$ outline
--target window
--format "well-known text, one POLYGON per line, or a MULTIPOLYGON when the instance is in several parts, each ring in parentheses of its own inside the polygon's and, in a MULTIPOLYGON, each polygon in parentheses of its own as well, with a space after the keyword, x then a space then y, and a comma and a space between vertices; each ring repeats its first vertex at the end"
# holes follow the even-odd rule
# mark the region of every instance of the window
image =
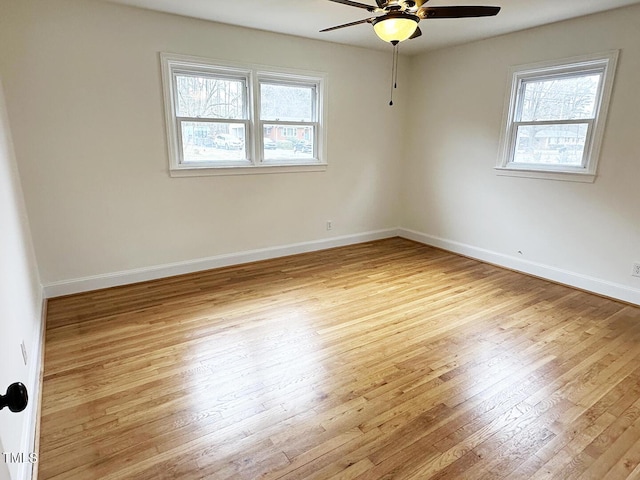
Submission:
POLYGON ((324 124, 326 78, 321 74, 249 66, 224 64, 205 59, 162 53, 161 58, 171 176, 180 176, 323 170, 326 166, 324 124))
POLYGON ((618 52, 607 54, 568 59, 563 61, 517 67, 511 70, 511 89, 508 103, 505 107, 504 122, 501 145, 501 153, 497 168, 498 174, 565 180, 590 182, 594 181, 618 52))
POLYGON ((248 76, 239 72, 234 75, 214 71, 195 73, 183 73, 176 69, 174 74, 176 115, 175 119, 182 163, 186 165, 215 164, 228 165, 237 164, 247 164, 246 137, 249 127, 247 90, 248 76))
POLYGON ((264 162, 287 162, 291 157, 295 160, 302 159, 312 159, 316 157, 316 137, 319 127, 317 119, 317 100, 319 85, 313 82, 305 82, 299 83, 283 81, 277 77, 265 76, 260 76, 260 120, 264 135, 265 143, 270 139, 275 142, 276 148, 264 149, 264 162))

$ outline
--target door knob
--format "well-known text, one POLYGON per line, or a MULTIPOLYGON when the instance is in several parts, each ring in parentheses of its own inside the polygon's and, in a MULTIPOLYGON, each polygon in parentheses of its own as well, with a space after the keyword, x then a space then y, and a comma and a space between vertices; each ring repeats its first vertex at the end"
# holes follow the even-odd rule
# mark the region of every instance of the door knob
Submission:
POLYGON ((0 395, 0 410, 7 406, 11 412, 15 413, 23 411, 26 407, 28 403, 28 395, 26 387, 21 382, 16 382, 9 386, 5 395, 0 395))

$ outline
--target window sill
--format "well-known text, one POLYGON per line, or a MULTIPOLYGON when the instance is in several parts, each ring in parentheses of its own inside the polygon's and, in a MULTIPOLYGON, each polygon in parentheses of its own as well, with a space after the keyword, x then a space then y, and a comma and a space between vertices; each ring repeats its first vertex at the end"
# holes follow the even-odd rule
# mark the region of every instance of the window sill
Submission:
POLYGON ((270 165, 266 164, 260 165, 232 166, 210 167, 212 166, 196 167, 192 166, 175 168, 170 169, 170 177, 177 177, 216 176, 265 174, 280 173, 313 172, 326 171, 327 167, 327 163, 314 163, 312 164, 300 164, 292 165, 274 164, 270 165))
POLYGON ((527 178, 531 178, 564 181, 587 183, 594 183, 596 175, 593 173, 573 171, 562 171, 540 170, 523 167, 495 167, 496 174, 502 176, 507 176, 527 178))

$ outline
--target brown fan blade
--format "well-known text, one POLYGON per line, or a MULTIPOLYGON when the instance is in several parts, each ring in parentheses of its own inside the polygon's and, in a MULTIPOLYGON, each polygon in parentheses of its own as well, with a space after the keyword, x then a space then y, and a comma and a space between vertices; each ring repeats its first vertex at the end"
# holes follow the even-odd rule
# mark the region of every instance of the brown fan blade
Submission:
POLYGON ((377 3, 378 8, 383 9, 384 9, 385 6, 387 2, 384 0, 376 0, 376 5, 377 3))
POLYGON ((421 30, 418 26, 415 31, 409 39, 409 40, 412 39, 420 37, 422 34, 421 30))
POLYGON ((367 10, 371 12, 375 11, 377 7, 372 6, 357 2, 349 0, 329 0, 329 1, 359 8, 362 8, 367 10))
POLYGON ((417 14, 421 19, 434 18, 459 18, 476 17, 493 16, 497 15, 500 10, 500 7, 490 6, 436 6, 434 7, 424 7, 418 10, 417 14))
POLYGON ((365 23, 370 23, 376 18, 374 17, 366 19, 365 19, 349 23, 336 26, 320 30, 321 33, 335 30, 348 27, 365 23))

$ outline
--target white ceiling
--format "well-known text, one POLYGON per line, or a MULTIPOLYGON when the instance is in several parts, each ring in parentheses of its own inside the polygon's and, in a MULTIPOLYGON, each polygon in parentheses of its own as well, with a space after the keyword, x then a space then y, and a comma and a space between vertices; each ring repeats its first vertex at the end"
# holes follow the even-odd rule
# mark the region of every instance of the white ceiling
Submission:
MULTIPOLYGON (((388 45, 377 38, 370 24, 363 24, 326 33, 318 33, 321 29, 370 17, 370 13, 365 10, 332 2, 328 0, 255 0, 251 1, 209 0, 104 0, 110 2, 229 24, 376 49, 389 49, 388 45)), ((502 10, 496 17, 463 19, 443 19, 423 20, 420 25, 424 36, 402 43, 401 52, 405 54, 415 54, 423 51, 467 42, 638 3, 639 0, 432 0, 429 6, 444 5, 490 5, 501 6, 502 10)), ((375 0, 359 0, 360 2, 375 5, 375 0)))

